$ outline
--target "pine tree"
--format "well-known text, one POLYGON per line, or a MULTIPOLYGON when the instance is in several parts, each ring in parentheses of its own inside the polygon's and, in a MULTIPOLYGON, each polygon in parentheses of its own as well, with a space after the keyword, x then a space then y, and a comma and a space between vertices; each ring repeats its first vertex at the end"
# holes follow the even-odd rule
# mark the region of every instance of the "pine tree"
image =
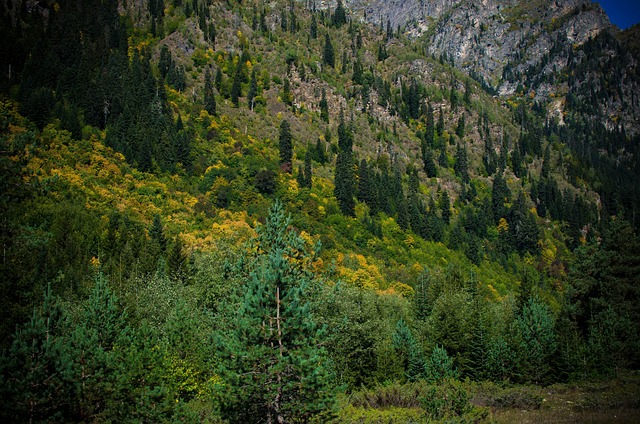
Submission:
POLYGON ((354 191, 353 158, 352 148, 353 140, 351 132, 347 127, 345 123, 343 114, 341 113, 338 129, 338 154, 336 162, 334 195, 343 214, 349 216, 354 216, 355 212, 354 191))
POLYGON ((241 86, 243 78, 243 70, 244 64, 242 63, 242 59, 239 59, 235 72, 230 94, 231 100, 236 107, 240 106, 239 105, 239 98, 242 94, 242 88, 241 86))
POLYGON ((222 88, 223 76, 223 74, 221 68, 218 68, 216 72, 214 83, 216 90, 220 93, 222 88))
POLYGON ((458 121, 457 127, 455 132, 458 137, 463 138, 465 133, 465 116, 466 115, 462 114, 458 121))
POLYGON ((313 13, 312 16, 312 18, 310 26, 310 35, 311 39, 317 39, 317 31, 318 29, 316 17, 315 13, 313 13))
POLYGON ((256 68, 254 67, 251 74, 251 79, 247 95, 247 100, 249 108, 253 111, 254 107, 254 100, 256 96, 258 91, 257 78, 256 68))
POLYGON ((287 120, 283 120, 280 125, 279 140, 279 149, 280 165, 283 170, 290 173, 292 169, 293 145, 289 122, 287 120))
POLYGON ((425 147, 425 154, 423 158, 424 170, 428 178, 432 178, 437 176, 437 168, 433 156, 433 152, 429 147, 425 147))
POLYGON ((358 55, 354 64, 353 68, 353 72, 352 81, 356 84, 362 84, 363 82, 363 69, 362 64, 360 60, 360 57, 358 55))
POLYGON ((451 211, 450 201, 448 193, 446 190, 443 190, 441 194, 440 202, 440 206, 442 219, 444 221, 445 225, 448 225, 450 221, 451 211))
POLYGON ((502 218, 506 216, 507 210, 505 206, 505 202, 510 198, 510 192, 506 183, 506 182, 500 173, 495 176, 493 183, 491 200, 492 204, 492 211, 495 223, 496 223, 502 218))
POLYGON ((311 147, 310 143, 307 147, 307 151, 305 155, 304 166, 304 187, 311 189, 312 187, 312 161, 310 147, 311 147))
POLYGON ((320 108, 320 115, 321 119, 327 123, 329 122, 329 116, 328 103, 326 97, 326 91, 323 87, 322 91, 322 95, 319 106, 320 108))
POLYGON ((30 321, 17 329, 9 350, 0 357, 0 375, 2 379, 0 386, 0 395, 2 395, 3 407, 0 416, 11 422, 48 422, 56 417, 66 421, 70 420, 69 411, 72 400, 75 396, 72 383, 72 356, 62 330, 64 319, 63 311, 57 299, 52 295, 50 287, 48 287, 41 307, 34 310, 30 321))
POLYGON ((546 379, 551 371, 551 359, 555 355, 557 346, 554 328, 555 320, 553 314, 545 303, 536 297, 532 297, 524 306, 522 312, 517 318, 517 324, 521 339, 519 348, 520 368, 524 378, 535 383, 544 383, 546 379))
POLYGON ((298 170, 296 176, 296 181, 298 185, 299 188, 304 188, 305 186, 305 178, 304 171, 302 166, 298 166, 298 170))
POLYGON ((468 173, 468 160, 467 156, 466 143, 463 147, 458 143, 455 157, 454 168, 455 174, 461 177, 463 183, 468 183, 470 179, 468 173))
POLYGON ((421 378, 424 372, 424 361, 422 351, 419 344, 402 318, 397 322, 393 337, 393 346, 402 363, 405 370, 405 375, 409 381, 415 381, 421 378))
POLYGON ((85 420, 103 414, 106 405, 113 395, 113 384, 120 377, 114 374, 113 351, 125 330, 126 320, 126 315, 120 306, 118 299, 110 288, 106 277, 100 272, 96 275, 94 286, 88 299, 70 336, 70 346, 74 355, 73 364, 74 381, 78 384, 78 412, 85 420))
POLYGON ((346 11, 342 3, 342 0, 338 0, 336 8, 332 16, 332 23, 335 27, 339 28, 343 25, 347 23, 346 11))
POLYGON ((213 83, 211 73, 207 70, 205 74, 204 97, 204 109, 212 116, 216 115, 216 104, 213 83))
POLYGON ((164 232, 164 228, 160 216, 161 215, 155 214, 153 218, 153 222, 151 227, 149 230, 149 235, 152 240, 156 243, 160 250, 161 254, 165 252, 166 250, 167 241, 164 232))
POLYGON ((335 56, 334 49, 328 32, 325 36, 325 44, 323 54, 323 64, 331 67, 335 67, 335 56))
POLYGON ((283 83, 283 90, 281 96, 282 101, 287 105, 290 106, 293 104, 293 95, 291 92, 290 86, 290 82, 288 78, 284 78, 283 83))
POLYGON ((439 112, 438 121, 436 127, 436 131, 439 137, 441 137, 443 133, 444 129, 444 117, 442 109, 440 109, 439 112))
POLYGON ((314 150, 315 158, 316 161, 322 165, 324 165, 327 161, 328 160, 326 150, 324 144, 320 138, 317 138, 314 150))
POLYGON ((314 416, 321 421, 320 414, 331 409, 334 397, 331 364, 326 350, 322 345, 323 332, 315 324, 309 310, 308 291, 316 278, 306 266, 311 257, 304 249, 305 243, 299 235, 290 229, 290 219, 285 214, 283 205, 276 200, 264 226, 260 227, 251 247, 252 256, 237 265, 237 274, 246 280, 239 306, 230 311, 227 320, 228 329, 219 339, 221 365, 220 374, 227 383, 222 404, 223 416, 233 422, 254 422, 259 418, 267 422, 308 422, 314 416))
POLYGON ((436 345, 425 365, 425 377, 428 381, 437 382, 446 379, 454 379, 458 378, 460 374, 457 369, 453 365, 453 359, 449 357, 445 348, 438 345, 436 345))

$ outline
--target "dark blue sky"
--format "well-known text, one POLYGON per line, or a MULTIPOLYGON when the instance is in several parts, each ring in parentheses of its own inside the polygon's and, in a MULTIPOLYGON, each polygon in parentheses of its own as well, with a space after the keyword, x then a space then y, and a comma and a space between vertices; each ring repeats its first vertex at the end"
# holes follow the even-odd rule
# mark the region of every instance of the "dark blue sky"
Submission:
POLYGON ((597 0, 607 13, 612 23, 623 29, 625 29, 639 22, 640 22, 640 0, 597 0))

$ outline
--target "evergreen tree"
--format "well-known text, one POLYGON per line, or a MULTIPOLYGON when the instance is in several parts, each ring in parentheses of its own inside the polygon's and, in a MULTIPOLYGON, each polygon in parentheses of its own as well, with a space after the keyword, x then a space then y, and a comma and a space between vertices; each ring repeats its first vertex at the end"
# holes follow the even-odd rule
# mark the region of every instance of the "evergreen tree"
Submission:
POLYGON ((240 106, 239 105, 239 98, 242 94, 242 88, 241 86, 243 78, 243 72, 244 64, 242 63, 242 59, 239 59, 235 72, 230 94, 231 100, 236 107, 240 106))
POLYGON ((9 422, 45 422, 57 417, 62 420, 68 416, 74 394, 71 382, 73 358, 63 334, 62 326, 64 318, 62 309, 48 287, 41 307, 34 310, 30 321, 17 329, 9 350, 0 357, 0 394, 2 395, 3 405, 0 416, 9 422))
POLYGON ((397 322, 393 337, 393 346, 402 363, 405 370, 405 375, 409 381, 415 381, 422 377, 424 370, 424 361, 421 349, 415 338, 402 318, 397 322))
POLYGON ((535 253, 538 249, 539 230, 534 216, 531 211, 527 208, 525 196, 523 192, 519 192, 515 202, 510 209, 508 215, 507 220, 509 224, 508 234, 510 243, 515 250, 522 254, 526 252, 535 253))
POLYGON ((207 34, 207 38, 208 40, 211 44, 214 50, 215 50, 216 46, 216 42, 217 32, 215 25, 212 21, 208 26, 207 34))
POLYGON ((164 231, 163 225, 159 214, 155 214, 153 218, 152 226, 149 230, 149 235, 152 241, 156 243, 160 250, 161 255, 166 251, 167 241, 165 236, 164 231))
POLYGON ((317 39, 317 31, 318 29, 316 17, 315 13, 312 14, 312 15, 310 27, 310 35, 311 39, 317 39))
POLYGON ((550 146, 548 143, 545 149, 544 153, 542 165, 541 176, 543 178, 549 178, 550 174, 551 163, 550 156, 550 146))
POLYGON ((163 45, 161 49, 160 54, 158 65, 159 71, 161 76, 163 80, 167 77, 169 70, 173 64, 173 60, 172 55, 167 45, 163 45))
POLYGON ((298 171, 296 175, 296 181, 298 185, 299 188, 304 188, 305 186, 305 180, 304 171, 302 166, 298 166, 298 171))
POLYGON ((506 210, 505 203, 510 197, 510 192, 501 172, 494 177, 491 199, 492 205, 492 212, 494 220, 496 224, 501 218, 506 217, 506 210))
POLYGON ((338 28, 347 23, 346 11, 342 3, 342 0, 338 0, 336 8, 332 16, 332 24, 338 28))
POLYGON ((517 324, 521 339, 519 348, 520 364, 520 371, 525 379, 537 383, 544 383, 549 376, 551 369, 551 360, 555 355, 557 347, 554 328, 554 316, 546 304, 536 297, 532 297, 524 306, 522 312, 517 318, 517 324))
POLYGON ((223 76, 223 74, 221 68, 218 68, 216 72, 214 83, 216 90, 220 93, 222 88, 223 76))
POLYGON ((465 83, 465 88, 464 95, 463 99, 465 104, 470 107, 471 101, 472 89, 471 84, 468 79, 465 83))
POLYGON ((279 136, 279 149, 280 165, 283 170, 290 173, 292 169, 293 145, 292 137, 290 129, 290 125, 287 120, 283 120, 280 125, 279 136))
POLYGON ((254 67, 251 74, 251 79, 247 95, 247 100, 249 108, 253 111, 254 107, 254 100, 258 92, 257 77, 256 68, 254 67))
POLYGON ((443 190, 441 194, 440 201, 440 206, 442 219, 445 225, 449 225, 451 213, 451 208, 449 196, 447 191, 443 190))
POLYGON ((220 374, 228 384, 222 403, 223 417, 234 422, 255 422, 260 419, 269 422, 308 422, 314 417, 320 420, 321 413, 331 410, 334 397, 332 390, 332 366, 322 342, 324 334, 315 324, 308 301, 309 291, 315 278, 306 266, 311 257, 304 249, 305 243, 299 235, 290 229, 290 218, 286 217, 282 203, 276 200, 264 226, 259 228, 257 237, 252 242, 252 256, 240 262, 237 267, 239 276, 247 279, 239 306, 229 313, 227 325, 229 329, 219 339, 221 365, 220 374))
POLYGON ((322 95, 319 106, 320 108, 320 113, 321 119, 327 123, 329 122, 329 116, 328 103, 326 97, 326 91, 324 87, 322 90, 322 95))
POLYGON ((370 191, 371 189, 371 185, 369 168, 366 160, 362 159, 358 168, 358 183, 356 193, 356 198, 361 202, 369 204, 371 197, 370 191))
POLYGON ((425 154, 423 158, 424 170, 428 178, 432 178, 437 176, 437 168, 433 157, 433 153, 431 149, 425 146, 425 154))
POLYGON ((207 70, 205 74, 204 97, 204 109, 212 116, 216 115, 216 103, 215 99, 213 83, 211 73, 207 70))
POLYGON ((78 414, 88 421, 92 417, 104 415, 106 407, 113 395, 113 388, 119 376, 115 374, 113 359, 113 350, 121 339, 126 325, 126 315, 120 306, 118 299, 110 288, 106 277, 100 271, 95 278, 95 284, 88 299, 70 336, 70 346, 74 355, 73 366, 74 381, 78 384, 78 414))
POLYGON ((335 56, 334 49, 328 32, 325 36, 325 44, 323 54, 323 64, 331 67, 335 67, 335 56))
POLYGON ((359 57, 358 55, 354 64, 353 69, 352 81, 356 84, 362 84, 363 82, 363 68, 359 57))
POLYGON ((304 187, 311 189, 312 187, 312 164, 311 153, 310 149, 311 145, 309 144, 307 147, 307 151, 305 155, 304 166, 304 187))
POLYGON ((435 137, 435 127, 433 109, 430 103, 427 108, 426 115, 426 123, 424 135, 424 140, 426 143, 427 147, 432 148, 434 147, 435 137))
POLYGON ((464 114, 462 114, 458 121, 457 127, 455 132, 458 137, 463 138, 465 133, 465 118, 464 114))
POLYGON ((441 137, 443 133, 444 129, 444 118, 442 109, 440 109, 439 112, 438 121, 436 127, 436 131, 439 137, 441 137))
POLYGON ((327 161, 328 160, 326 150, 324 144, 320 138, 317 138, 314 150, 315 158, 314 158, 316 161, 322 165, 324 165, 327 161))
POLYGON ((436 345, 425 365, 425 379, 432 382, 438 382, 445 379, 454 379, 458 378, 460 374, 457 369, 454 368, 453 359, 449 357, 445 348, 438 345, 436 345))
POLYGON ((456 175, 460 176, 462 180, 465 184, 469 182, 468 167, 468 162, 466 144, 462 147, 459 143, 457 146, 454 165, 454 170, 456 175))
POLYGON ((334 195, 343 214, 349 216, 354 216, 355 212, 354 191, 353 158, 352 154, 353 137, 350 130, 345 123, 343 114, 341 113, 338 129, 338 154, 336 162, 334 195))
POLYGON ((288 78, 284 78, 283 83, 283 90, 281 96, 282 101, 288 106, 292 106, 293 102, 293 95, 290 88, 290 82, 288 78))

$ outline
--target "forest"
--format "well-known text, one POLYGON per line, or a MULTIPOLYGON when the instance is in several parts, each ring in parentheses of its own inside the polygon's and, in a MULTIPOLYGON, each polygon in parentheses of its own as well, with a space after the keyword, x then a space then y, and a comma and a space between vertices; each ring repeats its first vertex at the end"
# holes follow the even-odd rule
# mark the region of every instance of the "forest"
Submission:
POLYGON ((30 2, 15 0, 2 5, 0 61, 0 237, 3 249, 0 265, 0 417, 7 422, 188 422, 239 423, 523 422, 515 411, 532 410, 542 422, 560 412, 604 423, 615 413, 626 423, 640 420, 640 134, 635 128, 611 127, 599 102, 622 96, 623 87, 640 56, 609 31, 566 50, 559 39, 553 51, 569 55, 566 68, 547 75, 536 69, 503 75, 519 84, 516 94, 501 99, 487 83, 457 69, 447 57, 428 54, 424 40, 382 21, 377 27, 356 18, 341 0, 324 9, 312 1, 190 0, 99 1, 73 0, 30 2), (562 122, 531 94, 543 79, 556 85, 565 105, 562 122))

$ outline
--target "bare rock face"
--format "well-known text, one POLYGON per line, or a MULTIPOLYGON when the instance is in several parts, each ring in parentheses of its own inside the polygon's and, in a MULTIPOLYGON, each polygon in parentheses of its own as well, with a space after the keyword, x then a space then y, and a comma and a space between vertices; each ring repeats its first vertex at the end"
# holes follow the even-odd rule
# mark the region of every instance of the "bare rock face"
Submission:
MULTIPOLYGON (((343 4, 350 9, 353 18, 384 26, 389 25, 395 31, 399 26, 404 33, 415 38, 423 37, 427 51, 436 57, 464 71, 478 81, 489 91, 501 96, 510 96, 518 93, 532 96, 539 100, 552 100, 557 115, 562 116, 563 103, 556 100, 572 93, 586 93, 585 86, 595 84, 595 94, 588 95, 598 99, 600 110, 609 116, 609 127, 621 124, 633 132, 640 130, 640 107, 638 99, 637 54, 631 55, 623 50, 608 47, 597 55, 586 45, 604 31, 617 36, 617 31, 600 5, 588 0, 344 0, 343 4), (620 86, 615 95, 598 92, 599 84, 597 72, 574 72, 579 69, 598 67, 606 73, 602 67, 609 63, 624 63, 629 69, 617 70, 620 86), (567 80, 566 75, 576 74, 576 78, 567 80)), ((336 0, 322 1, 321 7, 335 8, 336 0)))

